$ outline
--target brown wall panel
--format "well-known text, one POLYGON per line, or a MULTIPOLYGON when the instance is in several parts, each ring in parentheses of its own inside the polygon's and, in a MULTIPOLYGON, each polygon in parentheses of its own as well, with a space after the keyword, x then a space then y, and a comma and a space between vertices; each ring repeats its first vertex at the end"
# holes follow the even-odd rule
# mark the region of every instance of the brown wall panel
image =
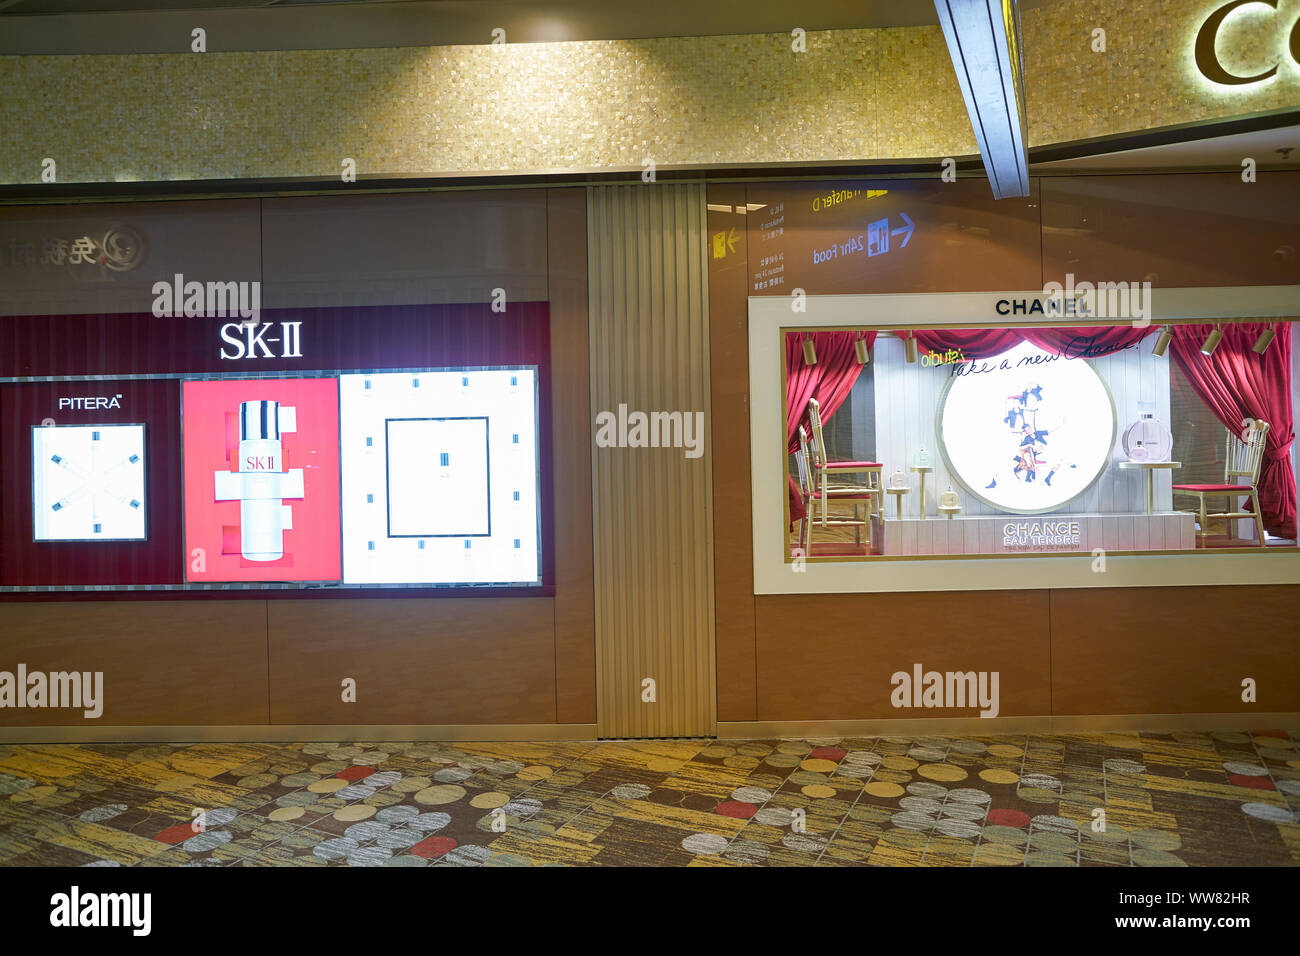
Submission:
POLYGON ((891 707, 891 674, 922 664, 925 671, 999 672, 999 716, 1038 716, 1051 714, 1048 591, 998 591, 811 595, 766 595, 757 597, 758 720, 811 720, 977 716, 976 709, 891 707))
POLYGON ((84 719, 81 709, 0 709, 0 726, 82 726, 155 725, 164 726, 265 724, 267 717, 266 601, 112 602, 0 604, 0 669, 13 673, 20 662, 31 672, 78 671, 103 672, 103 714, 97 719, 84 719))
POLYGON ((707 230, 710 241, 709 268, 709 306, 713 463, 716 662, 718 720, 725 721, 756 720, 756 671, 750 473, 747 280, 746 186, 721 184, 708 186, 707 230))
POLYGON ((274 724, 409 724, 549 723, 555 720, 555 655, 552 598, 492 600, 449 598, 269 602, 270 722, 274 724), (357 702, 343 703, 341 682, 349 677, 357 681, 357 702))
POLYGON ((941 182, 937 165, 934 178, 807 183, 754 183, 747 186, 748 203, 754 207, 748 216, 748 295, 789 296, 798 287, 810 295, 835 294, 898 293, 1035 289, 1042 283, 1038 180, 1030 180, 1031 196, 995 200, 983 178, 941 182))
POLYGON ((1300 284, 1300 172, 1260 172, 1257 182, 1245 183, 1237 173, 1042 178, 1041 183, 1044 281, 1064 282, 1068 272, 1077 281, 1151 281, 1154 287, 1189 287, 1300 284))
POLYGON ((262 225, 264 276, 263 305, 267 308, 490 301, 495 288, 505 289, 508 301, 539 301, 547 298, 547 203, 544 189, 529 190, 416 193, 393 195, 302 197, 263 200, 262 225))
MULTIPOLYGON (((998 203, 981 223, 974 195, 945 216, 944 204, 960 192, 909 191, 897 183, 876 183, 892 191, 872 198, 832 193, 833 185, 750 184, 746 200, 766 207, 744 218, 764 240, 710 259, 712 394, 717 422, 714 467, 719 720, 809 720, 970 716, 971 711, 891 708, 889 675, 919 662, 928 670, 999 670, 1002 716, 1210 713, 1251 710, 1240 701, 1240 678, 1251 675, 1261 682, 1257 711, 1300 711, 1300 588, 1083 589, 1027 592, 752 596, 747 379, 746 295, 784 294, 801 285, 809 292, 944 291, 1038 286, 1036 208, 1015 209, 1011 222, 996 222, 1012 208, 998 203), (904 211, 918 226, 907 248, 868 258, 809 268, 811 249, 822 247, 851 225, 887 216, 894 227, 904 211), (754 290, 772 252, 785 252, 785 283, 754 290), (746 284, 736 288, 729 276, 747 264, 746 284), (978 266, 979 276, 953 271, 953 262, 978 266), (778 235, 763 223, 784 214, 778 235)), ((1046 279, 1141 279, 1151 271, 1156 286, 1299 283, 1300 214, 1291 200, 1299 174, 1264 173, 1257 184, 1242 184, 1237 174, 1044 178, 1041 182, 1043 271, 1046 279)), ((739 188, 719 185, 709 191, 711 238, 733 219, 739 188)))
POLYGON ((581 188, 548 190, 547 225, 552 372, 555 568, 554 619, 557 723, 595 723, 596 713, 591 470, 590 371, 588 337, 586 217, 586 191, 581 188))
POLYGON ((1262 586, 1258 587, 1139 588, 1056 590, 1052 591, 1052 669, 1055 713, 1062 715, 1300 712, 1300 586, 1262 586), (1255 704, 1243 703, 1241 680, 1254 677, 1259 690, 1255 704))
POLYGON ((59 315, 149 311, 156 297, 152 287, 157 280, 173 281, 175 273, 185 273, 190 279, 248 281, 262 279, 259 203, 256 199, 62 205, 48 204, 0 208, 0 280, 0 315, 59 315), (85 263, 65 254, 60 264, 42 263, 48 242, 64 241, 68 249, 78 237, 91 237, 102 253, 106 242, 116 261, 113 268, 85 263))

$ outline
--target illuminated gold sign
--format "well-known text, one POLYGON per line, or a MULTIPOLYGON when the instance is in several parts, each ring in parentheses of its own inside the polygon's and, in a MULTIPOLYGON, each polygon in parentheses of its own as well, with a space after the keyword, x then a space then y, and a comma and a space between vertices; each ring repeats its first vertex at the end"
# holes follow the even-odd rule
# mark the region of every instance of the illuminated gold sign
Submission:
MULTIPOLYGON (((1231 0, 1215 10, 1206 20, 1197 35, 1194 50, 1195 62, 1201 74, 1214 83, 1237 86, 1255 83, 1269 79, 1277 73, 1278 67, 1276 62, 1270 69, 1252 76, 1239 76, 1228 71, 1219 60, 1216 49, 1218 35, 1225 21, 1232 13, 1240 8, 1257 5, 1269 6, 1276 13, 1279 0, 1231 0)), ((1291 57, 1300 65, 1300 19, 1291 29, 1288 45, 1291 57)))

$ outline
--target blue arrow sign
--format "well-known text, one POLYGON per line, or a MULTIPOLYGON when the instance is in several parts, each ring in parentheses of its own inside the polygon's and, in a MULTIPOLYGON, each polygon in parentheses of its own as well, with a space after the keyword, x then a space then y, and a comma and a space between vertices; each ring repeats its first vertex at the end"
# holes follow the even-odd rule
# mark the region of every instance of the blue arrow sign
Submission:
POLYGON ((896 228, 891 231, 891 235, 895 236, 902 233, 904 237, 898 248, 904 248, 908 243, 915 228, 913 221, 903 211, 899 214, 906 224, 902 227, 896 228))

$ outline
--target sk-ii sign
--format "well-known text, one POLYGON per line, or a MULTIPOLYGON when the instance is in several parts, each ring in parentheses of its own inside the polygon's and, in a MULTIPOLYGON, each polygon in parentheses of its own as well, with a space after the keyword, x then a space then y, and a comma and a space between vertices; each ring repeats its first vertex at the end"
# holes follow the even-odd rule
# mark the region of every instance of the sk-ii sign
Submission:
POLYGON ((259 323, 255 325, 244 323, 227 323, 221 327, 220 336, 225 344, 221 348, 220 357, 224 360, 275 358, 301 358, 301 321, 282 321, 278 323, 259 323), (280 334, 274 336, 267 333, 278 328, 280 334))
POLYGON ((301 321, 293 321, 265 324, 260 321, 260 281, 186 281, 183 274, 177 273, 172 282, 160 281, 154 284, 152 314, 157 317, 238 317, 244 321, 224 324, 220 329, 220 358, 224 360, 290 358, 301 358, 301 321), (278 325, 279 335, 270 334, 278 325))

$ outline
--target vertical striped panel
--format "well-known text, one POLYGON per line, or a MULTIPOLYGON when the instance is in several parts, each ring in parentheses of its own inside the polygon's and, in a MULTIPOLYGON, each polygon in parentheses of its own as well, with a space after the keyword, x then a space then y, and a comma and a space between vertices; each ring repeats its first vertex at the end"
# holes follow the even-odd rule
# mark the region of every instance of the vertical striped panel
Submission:
POLYGON ((588 194, 588 263, 593 440, 592 463, 598 730, 601 737, 666 737, 713 735, 716 720, 708 351, 705 191, 698 185, 590 186, 588 194), (597 420, 602 411, 618 416, 620 403, 632 412, 703 412, 703 456, 687 459, 684 448, 600 447, 597 420), (642 702, 642 679, 656 680, 657 701, 642 702))

